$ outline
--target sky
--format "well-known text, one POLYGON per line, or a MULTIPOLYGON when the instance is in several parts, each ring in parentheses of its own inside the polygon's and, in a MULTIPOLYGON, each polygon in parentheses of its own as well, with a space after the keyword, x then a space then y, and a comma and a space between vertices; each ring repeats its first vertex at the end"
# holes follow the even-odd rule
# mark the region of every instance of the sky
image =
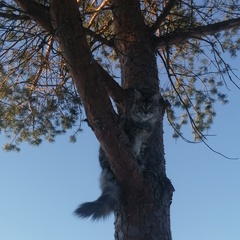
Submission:
MULTIPOLYGON (((55 144, 44 143, 38 147, 32 147, 27 144, 22 144, 20 153, 0 151, 0 240, 84 240, 95 240, 99 239, 112 240, 114 234, 113 215, 104 221, 93 222, 89 219, 85 220, 77 218, 73 214, 74 209, 82 202, 95 200, 100 194, 98 179, 100 172, 100 167, 98 161, 98 143, 90 129, 84 124, 84 131, 79 135, 78 142, 73 144, 68 141, 70 133, 57 138, 55 144)), ((240 240, 240 160, 232 160, 226 159, 210 150, 203 144, 189 144, 180 139, 176 141, 172 137, 172 129, 165 120, 164 132, 165 149, 167 165, 167 173, 175 188, 171 210, 172 240, 240 240)), ((240 133, 239 123, 240 119, 239 109, 240 91, 232 86, 228 92, 230 103, 224 106, 216 105, 217 115, 211 133, 217 135, 208 139, 208 144, 216 150, 230 157, 240 157, 239 137, 240 133)), ((4 136, 0 137, 0 145, 4 144, 4 136)))

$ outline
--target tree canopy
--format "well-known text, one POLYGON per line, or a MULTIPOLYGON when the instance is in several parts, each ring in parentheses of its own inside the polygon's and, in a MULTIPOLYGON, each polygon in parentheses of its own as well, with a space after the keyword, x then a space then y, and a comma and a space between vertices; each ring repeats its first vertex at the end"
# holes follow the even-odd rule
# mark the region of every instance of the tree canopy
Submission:
MULTIPOLYGON (((238 87, 238 77, 225 59, 226 53, 235 58, 240 47, 239 29, 240 19, 240 5, 237 0, 229 1, 180 1, 174 0, 152 1, 144 0, 139 2, 139 8, 146 27, 146 34, 154 36, 153 40, 158 60, 158 66, 161 94, 171 105, 167 112, 167 117, 174 130, 173 137, 182 136, 181 126, 191 124, 195 141, 202 141, 210 128, 215 114, 214 105, 217 100, 224 104, 228 102, 227 97, 224 91, 231 83, 238 87)), ((81 122, 84 118, 81 100, 71 76, 58 44, 54 39, 55 31, 52 26, 50 16, 51 1, 43 0, 36 1, 16 0, 15 3, 8 1, 1 1, 0 6, 0 120, 0 133, 5 133, 9 140, 5 146, 5 150, 19 150, 18 146, 22 141, 26 141, 33 145, 39 145, 43 140, 54 141, 56 136, 72 129, 70 139, 75 143, 77 134, 81 129, 81 122)), ((84 30, 84 34, 87 38, 88 44, 94 58, 117 83, 120 78, 119 67, 119 60, 115 43, 118 37, 114 28, 114 7, 110 1, 85 0, 87 1, 78 1, 79 10, 84 30)))

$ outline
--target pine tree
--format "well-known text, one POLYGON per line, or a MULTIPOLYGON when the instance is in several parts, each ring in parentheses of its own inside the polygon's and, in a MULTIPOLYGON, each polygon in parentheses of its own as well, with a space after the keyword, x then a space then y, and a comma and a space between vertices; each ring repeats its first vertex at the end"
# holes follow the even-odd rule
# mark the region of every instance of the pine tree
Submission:
POLYGON ((204 141, 215 115, 214 104, 217 100, 227 104, 227 96, 222 91, 230 82, 239 88, 236 82, 237 77, 228 63, 224 61, 223 53, 227 52, 234 58, 240 44, 239 34, 240 14, 238 1, 185 1, 171 0, 167 1, 109 0, 100 1, 92 0, 64 0, 60 2, 55 0, 15 0, 16 4, 5 1, 0 2, 0 32, 1 36, 0 63, 0 128, 10 140, 5 146, 5 150, 19 150, 19 145, 23 140, 38 146, 43 140, 54 141, 56 137, 70 129, 75 129, 70 138, 74 143, 80 130, 85 111, 87 122, 94 132, 106 154, 123 194, 122 204, 115 214, 115 240, 154 239, 171 240, 170 223, 170 207, 174 188, 166 175, 163 138, 163 123, 161 118, 156 130, 149 140, 146 156, 150 165, 144 174, 138 171, 137 163, 126 140, 126 136, 118 121, 118 116, 113 106, 111 99, 123 108, 127 106, 133 89, 152 95, 159 92, 164 100, 160 105, 163 117, 165 113, 174 130, 173 137, 182 137, 182 127, 190 123, 195 141, 204 141))

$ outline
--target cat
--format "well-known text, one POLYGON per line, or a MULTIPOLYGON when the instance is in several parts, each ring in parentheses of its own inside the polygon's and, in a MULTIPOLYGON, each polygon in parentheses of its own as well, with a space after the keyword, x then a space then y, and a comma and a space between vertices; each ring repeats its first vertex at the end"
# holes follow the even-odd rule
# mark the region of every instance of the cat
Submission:
POLYGON ((132 107, 129 112, 123 119, 123 128, 125 133, 128 137, 134 154, 137 159, 141 159, 143 157, 147 142, 149 138, 153 132, 156 123, 159 118, 160 114, 159 103, 160 99, 160 95, 156 94, 151 97, 144 97, 139 91, 135 90, 134 102, 132 107))
MULTIPOLYGON (((130 109, 124 115, 120 117, 121 124, 125 133, 128 137, 133 153, 139 164, 141 168, 145 168, 144 164, 141 160, 145 153, 146 145, 147 141, 155 129, 155 125, 160 115, 159 105, 160 95, 156 94, 151 97, 145 97, 139 92, 135 89, 134 98, 134 102, 130 109)), ((102 193, 98 199, 92 202, 87 202, 80 205, 74 212, 77 216, 85 218, 92 216, 92 220, 97 220, 101 218, 105 218, 111 214, 118 206, 120 203, 121 195, 121 191, 119 186, 115 178, 112 170, 105 154, 102 148, 100 146, 99 155, 99 159, 102 170, 100 177, 100 186, 102 193)))

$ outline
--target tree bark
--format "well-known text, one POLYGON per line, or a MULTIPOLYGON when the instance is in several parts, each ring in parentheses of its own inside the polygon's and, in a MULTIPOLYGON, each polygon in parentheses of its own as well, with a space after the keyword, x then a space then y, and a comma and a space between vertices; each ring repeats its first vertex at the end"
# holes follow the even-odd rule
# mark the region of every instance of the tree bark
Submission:
POLYGON ((115 48, 119 58, 121 67, 121 72, 122 88, 128 88, 132 87, 149 93, 150 94, 158 92, 159 90, 158 72, 157 71, 155 53, 155 45, 153 37, 149 32, 149 28, 145 25, 144 20, 141 14, 140 7, 140 1, 132 0, 113 0, 113 11, 115 18, 114 22, 115 24, 115 48))
MULTIPOLYGON (((119 209, 115 214, 115 239, 118 240, 171 240, 170 221, 170 207, 172 196, 174 189, 166 175, 165 166, 163 138, 163 123, 161 118, 152 137, 149 140, 147 153, 144 160, 147 164, 147 169, 142 173, 144 180, 139 190, 124 189, 123 199, 123 203, 119 209)), ((139 1, 131 0, 113 0, 113 10, 115 18, 115 28, 116 34, 115 41, 116 51, 120 60, 122 83, 123 88, 137 88, 141 93, 152 95, 159 91, 159 83, 153 35, 151 35, 141 15, 139 1)), ((162 115, 164 112, 164 102, 162 106, 162 115)))
MULTIPOLYGON (((145 94, 152 95, 159 92, 159 84, 155 52, 155 44, 153 36, 149 34, 148 29, 143 20, 140 11, 139 1, 133 0, 114 0, 112 8, 114 13, 116 34, 115 43, 115 49, 120 60, 122 80, 122 88, 114 83, 111 78, 94 60, 87 42, 76 1, 72 0, 63 0, 60 5, 58 0, 50 0, 50 25, 45 20, 41 23, 42 18, 38 14, 34 17, 35 12, 28 8, 29 0, 16 0, 40 26, 54 32, 54 38, 59 44, 63 55, 68 65, 85 109, 88 120, 96 136, 105 152, 122 191, 122 203, 115 213, 115 240, 171 240, 170 221, 170 205, 174 188, 166 176, 163 140, 163 125, 161 117, 155 130, 149 141, 148 150, 144 160, 147 164, 147 169, 141 172, 133 155, 126 136, 118 122, 118 118, 112 107, 109 95, 117 102, 128 101, 128 89, 135 88, 145 94)), ((162 116, 164 112, 164 103, 161 104, 162 116)))

